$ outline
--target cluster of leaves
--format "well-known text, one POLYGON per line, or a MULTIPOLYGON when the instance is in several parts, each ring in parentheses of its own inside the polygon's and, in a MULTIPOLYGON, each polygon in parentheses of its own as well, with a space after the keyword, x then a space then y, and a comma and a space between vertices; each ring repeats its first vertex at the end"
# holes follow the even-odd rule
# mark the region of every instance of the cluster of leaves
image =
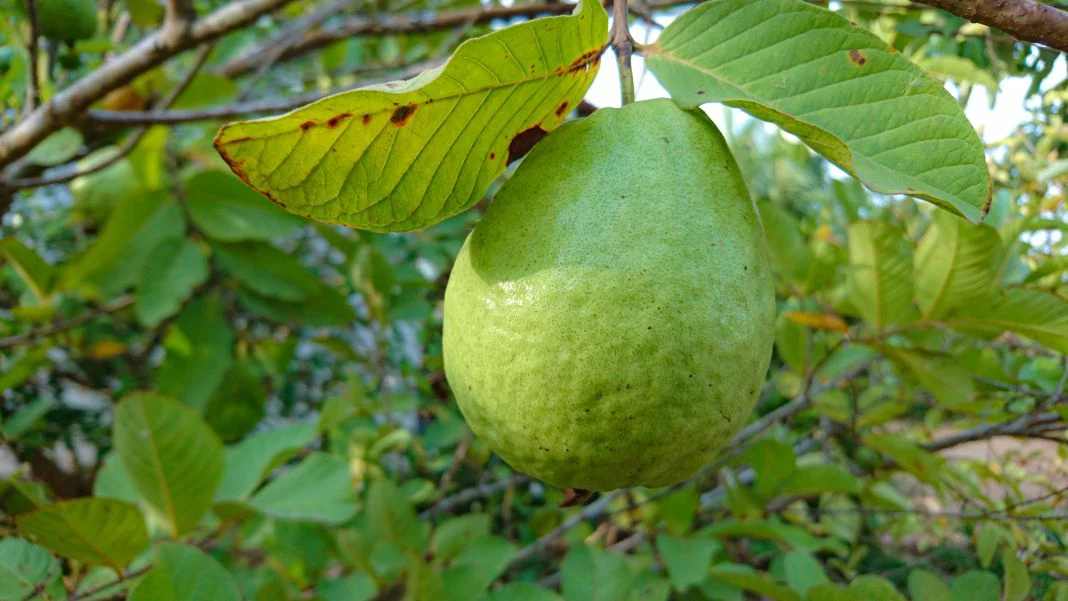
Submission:
MULTIPOLYGON (((211 117, 132 131, 90 118, 38 144, 19 175, 50 174, 122 154, 106 168, 57 185, 20 191, 0 230, 0 472, 0 599, 441 600, 741 600, 752 596, 785 600, 1068 600, 1066 485, 1068 300, 1063 176, 1068 154, 1064 84, 1042 93, 1057 56, 935 12, 906 7, 850 7, 847 16, 881 36, 802 2, 718 0, 681 15, 644 54, 659 80, 682 103, 724 102, 782 127, 875 190, 923 197, 942 207, 867 191, 794 140, 747 119, 726 132, 760 208, 775 266, 780 312, 772 371, 753 420, 716 465, 676 488, 609 492, 582 509, 559 509, 562 493, 513 473, 467 430, 440 371, 440 301, 448 269, 487 192, 526 145, 570 116, 592 79, 607 38, 607 16, 591 1, 573 15, 539 19, 463 45, 450 62, 412 81, 335 95, 281 118, 230 125, 220 133, 211 117), (985 226, 971 225, 986 209, 988 185, 979 142, 958 108, 976 84, 993 89, 1009 74, 1033 78, 1034 119, 990 152, 995 192, 985 226), (296 218, 242 184, 231 171, 294 213, 374 230, 429 229, 407 234, 372 235, 296 218), (999 436, 1032 441, 991 455, 968 447, 999 436), (956 100, 901 55, 958 83, 956 100)), ((362 71, 372 79, 440 58, 463 40, 495 27, 463 12, 478 3, 406 3, 376 31, 346 6, 295 38, 277 34, 317 5, 298 2, 221 40, 204 61, 177 59, 114 91, 97 107, 101 114, 135 113, 182 87, 169 108, 183 113, 242 104, 248 97, 349 87, 362 71), (273 56, 265 74, 249 73, 247 56, 273 56), (437 28, 426 9, 467 17, 437 28), (350 26, 365 35, 330 38, 350 26)), ((155 1, 110 2, 102 25, 124 10, 135 33, 45 45, 39 93, 44 100, 160 24, 164 11, 155 1)), ((4 40, 17 40, 1 80, 4 125, 18 121, 26 94, 25 14, 0 3, 4 40)), ((195 2, 202 15, 227 3, 195 2)))

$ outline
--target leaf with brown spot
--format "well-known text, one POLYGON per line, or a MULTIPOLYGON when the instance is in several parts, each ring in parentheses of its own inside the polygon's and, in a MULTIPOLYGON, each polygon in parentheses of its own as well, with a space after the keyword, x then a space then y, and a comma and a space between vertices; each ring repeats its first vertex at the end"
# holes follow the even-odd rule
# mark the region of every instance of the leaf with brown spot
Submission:
POLYGON ((975 222, 983 219, 992 190, 982 142, 955 99, 935 80, 865 28, 856 27, 840 15, 800 0, 716 0, 687 11, 665 28, 655 44, 643 48, 647 66, 677 102, 689 107, 715 101, 742 109, 793 134, 873 190, 885 194, 911 194, 975 222))
POLYGON ((568 107, 578 106, 595 76, 600 56, 607 44, 608 18, 598 0, 583 0, 572 15, 544 18, 508 27, 462 44, 446 64, 406 81, 368 87, 332 96, 279 117, 229 124, 222 129, 214 142, 219 153, 244 182, 295 214, 321 221, 376 231, 402 231, 426 228, 475 204, 507 166, 501 156, 513 160, 566 119, 568 107))

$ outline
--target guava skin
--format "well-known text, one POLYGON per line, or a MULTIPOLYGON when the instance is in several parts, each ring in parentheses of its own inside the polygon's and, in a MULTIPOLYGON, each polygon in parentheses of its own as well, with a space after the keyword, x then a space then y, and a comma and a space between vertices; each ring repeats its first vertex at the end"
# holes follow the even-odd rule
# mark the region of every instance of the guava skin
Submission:
POLYGON ((721 134, 703 113, 684 110, 669 100, 633 103, 621 109, 601 109, 583 121, 567 123, 538 144, 503 187, 459 253, 445 294, 444 361, 448 381, 472 430, 512 467, 558 487, 606 491, 624 487, 669 485, 694 475, 742 427, 757 398, 769 364, 774 336, 775 302, 763 231, 743 180, 721 134))

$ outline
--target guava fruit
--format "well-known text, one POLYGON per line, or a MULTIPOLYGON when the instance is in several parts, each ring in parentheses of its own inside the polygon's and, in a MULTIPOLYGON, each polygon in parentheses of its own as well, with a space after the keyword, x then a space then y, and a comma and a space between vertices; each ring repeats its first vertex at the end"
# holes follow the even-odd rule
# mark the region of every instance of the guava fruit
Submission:
POLYGON ((505 184, 460 251, 447 286, 444 313, 444 360, 447 379, 472 430, 512 467, 558 487, 601 491, 640 485, 655 487, 682 481, 708 462, 744 423, 757 398, 770 361, 775 321, 773 287, 762 228, 737 166, 721 134, 703 113, 686 111, 667 99, 601 110, 581 121, 566 124, 539 143, 505 184))
POLYGON ((36 6, 38 27, 41 35, 50 39, 68 42, 92 38, 97 33, 97 21, 96 4, 94 0, 37 0, 36 6))

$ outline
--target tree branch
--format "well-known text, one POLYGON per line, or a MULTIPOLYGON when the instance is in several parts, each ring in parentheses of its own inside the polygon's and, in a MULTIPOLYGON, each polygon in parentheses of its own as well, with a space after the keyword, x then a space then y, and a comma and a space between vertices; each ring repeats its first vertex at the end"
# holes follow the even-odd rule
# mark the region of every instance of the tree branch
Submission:
POLYGON ((186 28, 164 28, 145 38, 139 43, 56 95, 15 126, 0 136, 0 167, 5 167, 26 154, 47 137, 73 121, 94 103, 111 91, 130 82, 138 76, 156 67, 182 51, 215 39, 245 25, 292 0, 239 0, 228 4, 186 28))
POLYGON ((38 61, 38 47, 39 37, 36 0, 25 0, 27 17, 29 25, 29 37, 27 42, 28 64, 28 77, 26 93, 26 103, 24 110, 26 115, 30 115, 40 102, 40 91, 38 61))
MULTIPOLYGON (((573 4, 552 3, 548 4, 525 4, 507 7, 495 6, 488 8, 476 8, 443 12, 429 18, 423 13, 389 15, 374 19, 363 17, 350 18, 331 28, 311 33, 289 47, 278 57, 277 61, 285 61, 341 40, 360 35, 383 35, 433 32, 468 24, 483 24, 494 20, 524 17, 570 14, 575 8, 573 4)), ((223 76, 234 77, 256 70, 270 50, 272 38, 247 53, 225 64, 219 71, 223 76)))
POLYGON ((119 311, 133 304, 135 299, 131 296, 125 296, 110 304, 101 307, 89 313, 23 334, 0 338, 0 349, 14 347, 30 341, 74 328, 87 323, 101 316, 119 311))
POLYGON ((972 22, 984 24, 1001 30, 1012 35, 1022 41, 1037 43, 1068 53, 1068 12, 1034 0, 918 0, 924 4, 944 10, 972 22))

